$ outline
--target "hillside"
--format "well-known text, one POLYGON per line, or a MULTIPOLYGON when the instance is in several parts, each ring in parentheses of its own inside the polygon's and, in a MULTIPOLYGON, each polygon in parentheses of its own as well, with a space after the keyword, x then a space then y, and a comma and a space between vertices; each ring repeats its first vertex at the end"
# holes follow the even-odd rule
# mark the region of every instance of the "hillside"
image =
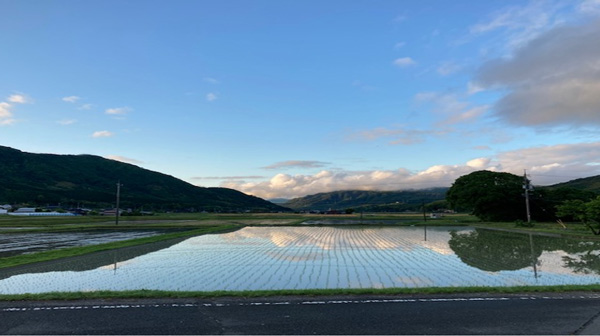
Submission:
POLYGON ((0 146, 0 203, 18 204, 27 203, 31 205, 55 205, 60 204, 65 207, 113 207, 116 199, 116 187, 117 181, 121 182, 120 204, 122 208, 130 208, 160 211, 228 211, 233 210, 238 211, 281 211, 286 209, 257 197, 247 195, 235 190, 224 188, 205 188, 192 185, 168 175, 144 169, 137 166, 92 155, 63 155, 26 153, 12 148, 0 146))
MULTIPOLYGON (((355 190, 321 193, 293 199, 279 205, 299 211, 325 211, 331 209, 338 210, 353 209, 357 211, 371 211, 375 212, 396 211, 420 211, 424 202, 427 210, 433 210, 445 207, 445 200, 447 188, 436 188, 417 190, 393 191, 365 191, 355 190)), ((591 198, 600 193, 600 176, 594 176, 574 180, 549 186, 537 186, 531 200, 534 207, 543 203, 545 208, 553 208, 565 199, 591 198), (540 195, 544 200, 539 199, 540 195)))
POLYGON ((281 205, 295 210, 302 211, 314 210, 323 211, 331 209, 342 210, 351 208, 356 210, 373 211, 396 211, 417 210, 421 209, 423 203, 427 204, 432 202, 444 200, 446 192, 449 188, 430 188, 432 189, 396 191, 362 191, 358 190, 340 191, 316 194, 293 199, 281 205))
POLYGON ((553 185, 546 187, 551 189, 564 188, 570 188, 587 191, 591 191, 596 193, 600 193, 600 176, 591 176, 593 177, 581 178, 577 179, 566 182, 553 185))

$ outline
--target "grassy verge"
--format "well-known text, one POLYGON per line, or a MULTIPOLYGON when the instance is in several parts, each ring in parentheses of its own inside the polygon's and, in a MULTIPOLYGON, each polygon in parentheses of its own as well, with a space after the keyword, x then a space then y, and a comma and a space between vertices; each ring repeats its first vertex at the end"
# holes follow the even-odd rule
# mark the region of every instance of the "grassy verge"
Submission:
POLYGON ((422 295, 445 294, 515 294, 538 293, 591 292, 600 292, 600 285, 567 285, 563 286, 528 286, 506 287, 441 287, 419 288, 353 289, 318 289, 296 290, 271 290, 249 291, 208 291, 204 292, 143 290, 127 291, 103 291, 81 292, 56 292, 33 294, 0 295, 0 301, 35 300, 74 300, 97 299, 149 299, 172 298, 211 298, 228 297, 249 298, 283 296, 332 296, 355 295, 422 295))
POLYGON ((82 255, 102 251, 156 242, 171 239, 195 236, 203 234, 232 230, 241 227, 236 225, 222 225, 220 226, 212 226, 177 232, 154 236, 122 241, 79 247, 73 247, 22 255, 0 258, 0 268, 10 267, 27 264, 48 261, 57 259, 82 255))

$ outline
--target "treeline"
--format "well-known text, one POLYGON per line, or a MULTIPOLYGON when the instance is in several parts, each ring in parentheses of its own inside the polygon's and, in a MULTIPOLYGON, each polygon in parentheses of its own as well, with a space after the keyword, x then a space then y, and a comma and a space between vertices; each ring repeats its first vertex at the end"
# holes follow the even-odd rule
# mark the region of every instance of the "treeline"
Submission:
MULTIPOLYGON (((513 174, 487 171, 478 171, 461 177, 456 180, 447 192, 447 199, 449 206, 455 210, 470 213, 485 221, 528 221, 532 219, 539 221, 554 221, 563 218, 571 221, 575 215, 560 210, 567 204, 574 202, 578 204, 586 204, 598 197, 598 193, 594 191, 581 189, 572 187, 568 184, 562 184, 553 186, 537 188, 532 187, 531 183, 522 176, 518 176, 513 174), (526 195, 529 202, 529 218, 527 211, 526 195)), ((578 180, 577 185, 581 187, 581 181, 578 180)), ((594 181, 597 176, 589 179, 594 181)))

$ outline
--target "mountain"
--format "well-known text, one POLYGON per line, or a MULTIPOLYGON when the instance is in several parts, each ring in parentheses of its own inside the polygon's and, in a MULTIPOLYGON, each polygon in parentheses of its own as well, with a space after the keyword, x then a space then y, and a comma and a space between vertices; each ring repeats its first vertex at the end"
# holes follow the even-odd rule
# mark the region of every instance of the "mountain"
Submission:
POLYGON ((554 189, 561 188, 570 188, 598 193, 600 193, 600 175, 598 176, 594 176, 585 178, 581 178, 545 187, 546 188, 554 189))
POLYGON ((285 198, 274 198, 272 199, 268 199, 268 201, 273 203, 276 204, 281 204, 285 203, 289 201, 289 199, 285 198))
POLYGON ((351 208, 356 210, 373 211, 396 211, 417 210, 421 209, 422 205, 437 201, 444 201, 448 188, 431 188, 429 189, 397 191, 363 191, 357 190, 339 191, 315 194, 293 199, 280 205, 299 211, 307 211, 314 210, 323 211, 331 209, 342 210, 351 208))
POLYGON ((282 211, 289 210, 254 196, 250 196, 232 189, 222 188, 205 188, 195 186, 171 176, 141 168, 137 166, 92 155, 63 155, 26 153, 9 147, 0 146, 0 203, 18 204, 25 203, 33 205, 56 205, 60 203, 63 207, 114 207, 118 180, 122 185, 120 192, 120 207, 160 211, 282 211))

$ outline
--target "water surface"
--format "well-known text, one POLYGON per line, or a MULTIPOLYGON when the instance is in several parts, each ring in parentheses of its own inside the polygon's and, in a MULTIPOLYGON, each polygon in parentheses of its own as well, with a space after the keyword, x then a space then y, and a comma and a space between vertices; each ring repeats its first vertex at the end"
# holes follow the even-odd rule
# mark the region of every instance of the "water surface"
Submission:
POLYGON ((90 245, 154 236, 164 233, 159 230, 139 230, 117 231, 89 230, 91 231, 71 232, 35 233, 8 233, 0 234, 0 257, 4 257, 69 247, 85 246, 90 245))
POLYGON ((87 270, 59 267, 55 272, 50 269, 25 271, 0 277, 0 293, 33 293, 55 291, 133 290, 143 289, 194 291, 332 288, 379 288, 402 287, 407 288, 465 286, 498 286, 596 284, 600 282, 600 246, 598 242, 585 242, 466 228, 432 228, 414 227, 247 227, 235 232, 194 237, 165 248, 126 259, 114 257, 114 261, 87 270))

